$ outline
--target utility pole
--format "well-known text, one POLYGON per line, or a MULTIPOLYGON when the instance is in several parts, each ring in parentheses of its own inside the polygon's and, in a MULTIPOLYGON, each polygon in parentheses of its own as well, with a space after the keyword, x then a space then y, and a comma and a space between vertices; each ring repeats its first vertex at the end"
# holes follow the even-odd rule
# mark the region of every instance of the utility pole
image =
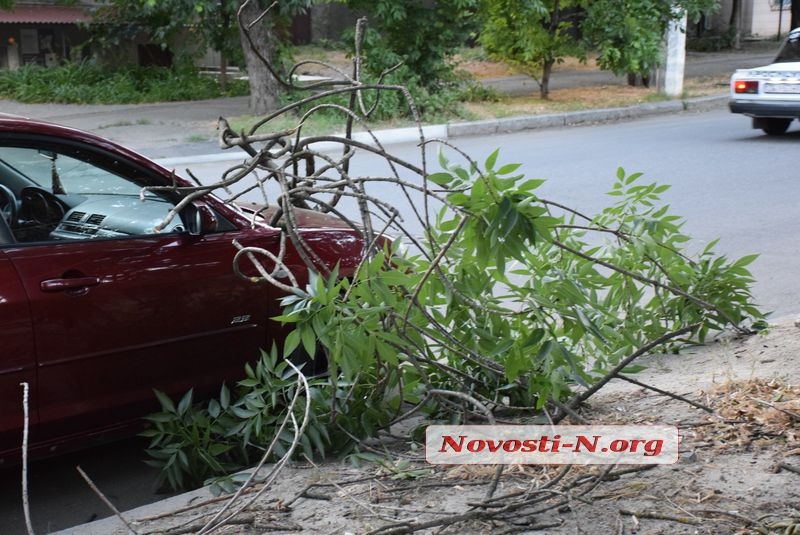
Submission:
POLYGON ((658 89, 669 97, 678 97, 682 95, 685 66, 687 13, 684 11, 678 19, 674 19, 669 22, 666 40, 666 57, 663 80, 663 87, 661 76, 659 79, 659 84, 658 89))

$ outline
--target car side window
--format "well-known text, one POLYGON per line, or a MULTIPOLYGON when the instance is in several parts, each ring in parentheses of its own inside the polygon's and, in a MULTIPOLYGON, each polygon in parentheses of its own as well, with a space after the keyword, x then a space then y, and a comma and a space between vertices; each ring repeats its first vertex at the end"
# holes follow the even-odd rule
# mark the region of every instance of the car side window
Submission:
POLYGON ((183 231, 182 221, 178 216, 161 228, 174 203, 166 197, 145 190, 133 180, 94 164, 67 154, 27 147, 0 147, 0 212, 17 243, 48 241, 120 238, 183 231))

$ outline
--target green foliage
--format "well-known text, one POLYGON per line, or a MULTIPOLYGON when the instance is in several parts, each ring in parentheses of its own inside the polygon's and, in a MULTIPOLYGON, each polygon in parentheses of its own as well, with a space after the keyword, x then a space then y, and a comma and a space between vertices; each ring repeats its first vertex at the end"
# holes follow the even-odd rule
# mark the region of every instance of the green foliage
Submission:
POLYGON ((670 7, 663 2, 648 0, 600 0, 590 3, 587 9, 587 16, 583 28, 584 34, 594 48, 600 52, 597 62, 601 69, 613 71, 616 75, 637 74, 649 76, 661 61, 662 51, 662 39, 670 18, 670 7), (621 4, 623 9, 619 11, 613 9, 621 4))
MULTIPOLYGON (((282 425, 298 388, 296 375, 286 362, 279 359, 274 348, 271 353, 265 354, 254 366, 246 366, 246 376, 232 393, 224 384, 218 398, 202 404, 193 404, 193 391, 187 392, 176 405, 163 393, 156 393, 162 407, 161 412, 146 417, 150 425, 141 435, 151 440, 146 451, 150 458, 147 463, 161 470, 160 483, 175 489, 196 487, 213 478, 213 491, 218 492, 230 489, 233 480, 223 477, 234 471, 255 464, 274 440, 273 455, 279 457, 286 452, 293 439, 293 428, 282 425)), ((313 417, 300 444, 300 450, 311 456, 315 451, 324 453, 329 440, 325 428, 317 425, 313 417)), ((293 406, 297 417, 301 421, 305 402, 301 401, 293 406)), ((314 397, 320 383, 312 381, 310 395, 314 397)), ((321 413, 319 401, 315 409, 321 413)))
POLYGON ((585 21, 582 26, 583 34, 589 45, 600 52, 598 64, 602 69, 611 71, 618 75, 637 74, 648 76, 659 66, 662 60, 663 39, 670 21, 676 19, 682 11, 686 11, 694 21, 702 14, 718 8, 716 0, 688 0, 674 4, 657 0, 596 0, 587 4, 585 21))
MULTIPOLYGON (((488 93, 477 89, 471 89, 471 85, 466 84, 462 86, 444 85, 435 91, 421 84, 420 80, 409 72, 407 67, 403 66, 384 78, 382 85, 389 85, 404 88, 413 100, 416 110, 423 121, 432 123, 440 119, 444 121, 462 115, 461 103, 469 94, 478 98, 488 93)), ((385 121, 397 119, 413 120, 414 116, 411 111, 406 93, 399 90, 368 89, 360 91, 360 96, 365 107, 369 112, 369 119, 373 121, 385 121)), ((315 108, 314 115, 316 119, 329 118, 335 123, 341 124, 344 114, 341 110, 318 108, 318 106, 331 104, 347 108, 350 100, 349 94, 341 94, 318 99, 296 109, 296 114, 301 115, 315 108)), ((284 104, 295 102, 306 96, 301 91, 285 93, 281 99, 284 104)), ((368 77, 363 83, 378 83, 368 77)))
POLYGON ((726 31, 718 33, 705 33, 700 36, 687 35, 687 40, 686 44, 687 50, 702 52, 714 52, 734 47, 736 36, 736 28, 730 28, 726 31))
MULTIPOLYGON (((393 0, 340 0, 355 12, 368 14, 369 24, 365 37, 364 49, 366 53, 365 70, 376 78, 389 69, 401 63, 407 67, 406 75, 412 74, 416 84, 432 93, 437 92, 441 83, 453 82, 453 72, 450 60, 456 47, 463 45, 477 28, 474 14, 480 0, 442 0, 435 2, 412 0, 401 2, 393 0)), ((352 31, 347 31, 348 41, 353 42, 352 31)))
POLYGON ((221 91, 216 77, 202 75, 194 68, 177 68, 171 69, 155 67, 125 68, 104 68, 93 62, 80 62, 45 68, 35 65, 28 65, 14 71, 6 70, 0 71, 0 97, 29 103, 50 102, 88 104, 135 103, 208 99, 222 96, 247 94, 247 82, 237 81, 230 84, 226 92, 221 91))
POLYGON ((549 93, 549 78, 553 65, 562 62, 565 57, 575 56, 580 57, 582 53, 574 34, 576 27, 575 13, 568 9, 577 6, 577 1, 561 0, 537 0, 526 2, 520 2, 513 0, 483 0, 482 7, 483 25, 480 37, 480 42, 492 56, 513 64, 539 81, 541 98, 547 98, 549 93))

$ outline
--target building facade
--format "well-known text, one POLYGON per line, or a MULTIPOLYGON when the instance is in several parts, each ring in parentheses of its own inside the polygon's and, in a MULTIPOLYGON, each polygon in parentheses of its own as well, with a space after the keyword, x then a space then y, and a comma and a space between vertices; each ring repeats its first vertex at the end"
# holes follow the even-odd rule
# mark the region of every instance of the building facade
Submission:
POLYGON ((55 5, 51 2, 17 2, 11 10, 0 10, 0 69, 15 69, 27 64, 35 64, 50 66, 71 58, 76 47, 86 40, 88 34, 85 25, 91 21, 90 10, 97 3, 79 2, 70 6, 55 5))

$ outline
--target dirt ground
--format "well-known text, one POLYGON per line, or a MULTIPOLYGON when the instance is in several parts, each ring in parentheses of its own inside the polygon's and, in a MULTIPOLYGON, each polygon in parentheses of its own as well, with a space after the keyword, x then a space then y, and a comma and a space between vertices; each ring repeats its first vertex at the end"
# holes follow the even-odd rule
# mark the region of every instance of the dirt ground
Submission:
MULTIPOLYGON (((800 534, 800 327, 788 319, 772 324, 768 332, 743 338, 722 336, 707 345, 676 354, 649 356, 639 361, 648 367, 634 379, 679 395, 714 410, 709 412, 627 382, 614 381, 589 400, 579 413, 588 422, 610 424, 666 424, 679 426, 681 440, 679 460, 675 465, 610 467, 506 466, 490 499, 486 499, 497 469, 490 466, 437 466, 425 464, 419 449, 411 448, 403 430, 398 430, 384 461, 355 467, 346 462, 299 463, 284 467, 273 484, 256 487, 235 501, 234 509, 251 499, 253 504, 214 533, 229 534, 376 534, 403 533, 486 534, 512 533, 653 535, 662 534, 800 534)), ((161 514, 125 513, 136 533, 195 533, 230 500, 195 492, 180 507, 166 508, 161 514)), ((105 533, 130 533, 121 526, 116 532, 107 527, 105 533)))

